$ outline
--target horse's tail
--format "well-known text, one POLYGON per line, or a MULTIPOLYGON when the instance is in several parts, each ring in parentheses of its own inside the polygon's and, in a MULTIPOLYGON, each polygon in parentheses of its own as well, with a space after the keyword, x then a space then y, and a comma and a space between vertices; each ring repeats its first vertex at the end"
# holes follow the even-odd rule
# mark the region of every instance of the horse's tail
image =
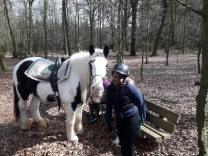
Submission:
POLYGON ((13 84, 14 98, 14 114, 17 122, 19 120, 20 112, 18 105, 19 99, 18 94, 17 96, 17 91, 15 85, 16 84, 13 84))

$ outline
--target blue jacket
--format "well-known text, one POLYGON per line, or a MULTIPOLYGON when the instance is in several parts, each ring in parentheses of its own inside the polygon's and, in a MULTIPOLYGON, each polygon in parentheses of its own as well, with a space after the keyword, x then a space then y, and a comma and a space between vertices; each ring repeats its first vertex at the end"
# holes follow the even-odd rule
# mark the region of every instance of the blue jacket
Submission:
MULTIPOLYGON (((142 120, 142 122, 146 122, 145 121, 149 116, 147 107, 142 94, 137 88, 129 83, 123 83, 122 87, 126 87, 126 94, 134 104, 138 108, 139 114, 142 120)), ((115 88, 115 87, 112 82, 111 85, 108 86, 107 91, 106 97, 107 97, 106 103, 107 111, 106 109, 107 117, 107 121, 110 122, 111 120, 112 112, 112 108, 115 102, 114 101, 110 101, 110 97, 115 88)), ((131 113, 133 113, 132 112, 128 112, 131 113)), ((133 112, 134 110, 135 110, 134 108, 133 112)), ((122 103, 121 104, 122 106, 122 103)))

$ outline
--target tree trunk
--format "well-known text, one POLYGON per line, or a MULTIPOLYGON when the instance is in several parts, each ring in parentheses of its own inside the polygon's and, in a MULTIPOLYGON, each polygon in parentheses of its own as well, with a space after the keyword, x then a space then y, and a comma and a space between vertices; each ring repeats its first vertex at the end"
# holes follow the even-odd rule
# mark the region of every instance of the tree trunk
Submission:
POLYGON ((80 51, 79 42, 79 12, 77 0, 76 1, 76 13, 75 28, 75 51, 78 52, 80 51))
POLYGON ((44 0, 44 23, 45 37, 45 57, 47 60, 48 52, 48 45, 47 32, 47 2, 48 1, 44 0))
MULTIPOLYGON (((141 40, 140 41, 140 45, 142 53, 142 57, 141 72, 140 73, 141 77, 141 81, 143 81, 143 71, 144 57, 143 42, 142 43, 143 39, 142 41, 143 35, 143 16, 144 18, 143 11, 144 13, 143 9, 144 11, 143 7, 140 9, 142 9, 141 12, 142 10, 141 21, 141 28, 140 32, 141 36, 140 35, 141 40)), ((143 6, 143 0, 142 0, 141 5, 142 6, 143 6)))
POLYGON ((119 0, 118 16, 118 32, 119 30, 118 36, 119 34, 118 43, 119 47, 118 50, 117 58, 117 62, 121 62, 124 60, 122 59, 123 57, 122 58, 123 52, 123 48, 124 50, 123 45, 123 31, 122 27, 123 21, 123 15, 122 10, 123 4, 123 0, 119 0))
POLYGON ((114 37, 115 39, 114 35, 115 37, 115 23, 114 25, 115 21, 115 10, 113 9, 113 5, 111 5, 111 16, 112 14, 111 20, 111 24, 110 22, 111 26, 111 42, 112 50, 115 51, 116 50, 114 46, 115 46, 115 42, 114 37))
POLYGON ((207 156, 208 154, 207 144, 206 129, 206 112, 205 105, 207 104, 208 100, 207 92, 208 92, 208 68, 208 43, 208 2, 207 0, 203 0, 203 6, 201 11, 199 11, 187 6, 186 4, 179 1, 180 0, 175 0, 190 10, 200 15, 202 15, 201 16, 203 20, 202 29, 203 29, 202 33, 203 35, 201 44, 202 48, 202 64, 201 75, 200 88, 197 96, 196 99, 197 104, 196 109, 196 119, 198 135, 198 139, 199 155, 202 156, 207 156))
POLYGON ((206 127, 206 113, 205 104, 207 104, 208 96, 207 98, 208 86, 207 84, 208 80, 208 48, 207 50, 208 44, 208 1, 206 0, 204 0, 203 3, 204 8, 203 9, 203 28, 202 47, 202 59, 201 78, 200 89, 198 94, 196 98, 197 105, 196 120, 198 133, 198 137, 199 155, 202 156, 200 155, 207 156, 208 154, 207 146, 206 127))
POLYGON ((202 73, 201 72, 200 61, 200 57, 202 49, 201 47, 201 43, 200 43, 198 52, 197 57, 198 70, 198 74, 202 73))
POLYGON ((3 52, 0 51, 0 72, 1 70, 4 71, 10 71, 6 64, 4 60, 4 56, 3 52))
POLYGON ((135 47, 136 43, 136 32, 137 22, 136 24, 137 10, 138 0, 131 0, 132 14, 132 21, 131 36, 131 47, 130 56, 136 56, 136 51, 135 47))
POLYGON ((10 19, 8 10, 6 2, 8 0, 4 0, 5 9, 5 13, 8 24, 9 29, 11 38, 12 39, 13 53, 13 58, 17 58, 17 51, 16 42, 15 35, 12 28, 10 19))
POLYGON ((103 6, 101 2, 101 0, 99 0, 98 3, 98 18, 99 32, 99 40, 98 47, 102 49, 103 38, 102 40, 103 37, 102 36, 102 13, 103 9, 101 7, 103 6))
POLYGON ((63 46, 64 50, 64 54, 67 55, 71 56, 70 55, 69 52, 69 48, 68 44, 69 46, 68 39, 68 24, 66 16, 66 0, 63 0, 62 3, 62 16, 63 30, 64 44, 64 48, 63 46))
POLYGON ((157 52, 161 36, 164 26, 165 22, 165 20, 167 13, 167 0, 163 0, 163 14, 162 15, 160 27, 159 27, 155 41, 153 49, 151 56, 157 56, 157 52))
POLYGON ((172 37, 173 25, 173 0, 170 0, 171 14, 170 29, 169 33, 168 44, 166 54, 166 66, 170 65, 169 64, 169 53, 171 42, 172 37))
POLYGON ((148 0, 148 4, 147 13, 147 23, 146 36, 146 49, 145 47, 146 51, 145 49, 146 53, 146 59, 145 64, 149 63, 148 62, 148 58, 149 44, 149 27, 150 23, 149 16, 150 9, 149 0, 148 0))
POLYGON ((124 9, 122 21, 123 25, 122 23, 122 30, 123 44, 124 44, 123 49, 125 45, 125 51, 128 51, 127 34, 128 17, 127 13, 128 15, 128 0, 124 0, 125 2, 124 6, 123 4, 124 9))
POLYGON ((29 0, 29 31, 28 46, 28 53, 31 54, 32 54, 32 28, 33 24, 32 17, 32 5, 34 1, 35 0, 29 0))
MULTIPOLYGON (((183 22, 183 43, 182 50, 182 54, 185 54, 185 50, 186 46, 185 41, 186 43, 186 14, 187 10, 185 7, 185 10, 183 22)), ((185 3, 187 4, 187 0, 186 1, 185 3)))

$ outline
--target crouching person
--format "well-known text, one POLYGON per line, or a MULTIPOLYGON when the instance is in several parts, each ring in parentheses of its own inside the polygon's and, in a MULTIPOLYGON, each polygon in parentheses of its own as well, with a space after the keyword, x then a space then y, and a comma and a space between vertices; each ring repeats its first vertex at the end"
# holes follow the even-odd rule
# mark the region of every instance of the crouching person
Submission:
POLYGON ((88 120, 88 124, 91 124, 97 121, 99 117, 100 107, 99 109, 99 104, 106 104, 106 91, 107 87, 111 84, 110 83, 106 78, 103 83, 104 89, 104 93, 100 100, 101 101, 97 101, 93 99, 90 99, 89 104, 89 110, 90 114, 88 120))
POLYGON ((116 125, 120 142, 122 156, 135 156, 134 141, 139 124, 139 115, 141 118, 142 122, 146 122, 145 121, 148 116, 148 112, 143 96, 140 91, 138 91, 136 87, 127 82, 126 79, 129 74, 129 67, 124 63, 119 63, 114 66, 114 67, 112 71, 112 81, 110 85, 108 86, 106 94, 106 112, 107 116, 108 130, 111 131, 113 130, 111 123, 112 111, 113 108, 115 113, 116 119, 116 125))

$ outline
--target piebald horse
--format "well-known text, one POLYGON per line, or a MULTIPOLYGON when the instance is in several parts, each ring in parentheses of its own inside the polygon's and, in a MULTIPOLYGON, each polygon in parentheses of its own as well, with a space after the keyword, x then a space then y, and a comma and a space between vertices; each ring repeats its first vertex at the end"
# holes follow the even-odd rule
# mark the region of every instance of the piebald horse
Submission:
MULTIPOLYGON (((62 104, 66 105, 65 106, 66 112, 66 134, 68 140, 76 143, 78 140, 77 134, 83 134, 82 115, 83 105, 87 99, 87 92, 90 88, 90 92, 93 97, 98 100, 101 97, 104 90, 103 85, 103 79, 106 74, 107 63, 107 58, 109 51, 109 47, 105 46, 104 50, 100 49, 96 49, 91 45, 88 52, 79 52, 74 54, 68 59, 63 63, 70 61, 71 70, 68 79, 58 83, 59 92, 62 104)), ((49 82, 45 82, 37 81, 26 76, 25 71, 29 68, 32 63, 41 58, 37 57, 31 57, 25 59, 20 62, 15 66, 13 71, 14 93, 14 111, 16 119, 19 123, 21 129, 31 129, 31 123, 28 117, 26 112, 27 102, 29 95, 32 94, 32 99, 30 103, 30 108, 33 119, 34 122, 43 127, 47 126, 45 119, 40 116, 39 110, 40 102, 46 103, 51 102, 49 97, 54 94, 54 93, 49 82)))

